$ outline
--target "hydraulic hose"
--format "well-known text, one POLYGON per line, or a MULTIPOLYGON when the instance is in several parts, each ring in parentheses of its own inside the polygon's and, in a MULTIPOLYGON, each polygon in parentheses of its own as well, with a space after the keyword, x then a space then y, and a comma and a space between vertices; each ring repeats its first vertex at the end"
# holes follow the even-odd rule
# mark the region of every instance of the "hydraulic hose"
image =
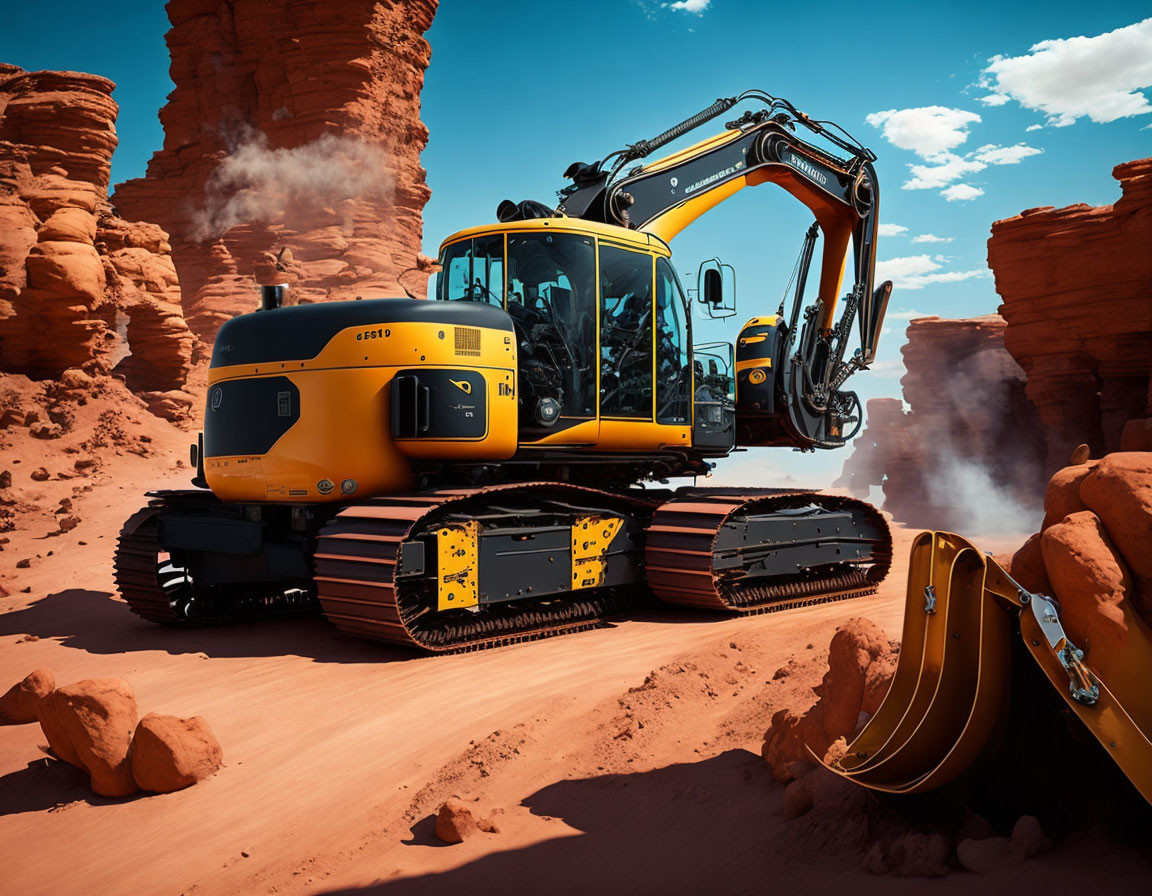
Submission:
POLYGON ((738 102, 739 98, 720 98, 710 106, 660 134, 651 140, 643 140, 631 145, 624 154, 625 160, 630 160, 643 157, 708 121, 724 113, 738 102))

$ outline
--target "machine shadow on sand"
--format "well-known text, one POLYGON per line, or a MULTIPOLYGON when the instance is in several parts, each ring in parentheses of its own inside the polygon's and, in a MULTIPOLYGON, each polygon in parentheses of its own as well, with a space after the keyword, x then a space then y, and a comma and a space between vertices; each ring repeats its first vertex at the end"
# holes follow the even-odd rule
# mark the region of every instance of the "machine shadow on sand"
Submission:
MULTIPOLYGON (((102 655, 161 650, 172 655, 202 655, 218 658, 269 657, 295 655, 326 663, 389 663, 430 658, 420 652, 345 636, 318 615, 184 630, 154 625, 127 614, 123 603, 106 590, 70 589, 51 593, 24 608, 0 615, 0 635, 25 636, 60 639, 63 645, 102 655)), ((606 629, 630 620, 661 624, 720 623, 732 619, 725 613, 702 611, 685 615, 652 600, 640 598, 629 616, 601 623, 606 629)))

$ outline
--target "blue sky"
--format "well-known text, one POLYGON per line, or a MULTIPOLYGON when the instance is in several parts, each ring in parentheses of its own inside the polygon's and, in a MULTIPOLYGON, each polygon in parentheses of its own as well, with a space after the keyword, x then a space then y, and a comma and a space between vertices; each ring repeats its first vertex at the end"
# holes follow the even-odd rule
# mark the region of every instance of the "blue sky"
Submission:
MULTIPOLYGON (((1149 17, 1148 3, 1027 2, 770 4, 732 0, 449 3, 443 2, 428 36, 434 51, 423 94, 424 117, 432 136, 423 157, 433 195, 425 214, 426 251, 456 230, 492 219, 502 198, 552 200, 569 161, 592 161, 625 144, 654 135, 721 97, 754 87, 788 98, 809 114, 838 122, 878 153, 882 222, 908 229, 880 240, 879 256, 898 277, 877 368, 852 380, 863 397, 898 395, 903 321, 912 312, 962 317, 994 311, 999 301, 985 263, 990 222, 1038 205, 1109 204, 1120 195, 1110 172, 1117 163, 1151 155, 1152 25, 1101 38, 1149 17), (937 186, 904 190, 910 182, 937 186), (913 242, 929 234, 942 242, 913 242)), ((160 3, 64 3, 45 9, 26 3, 6 12, 0 59, 31 69, 73 69, 104 74, 118 83, 120 148, 113 162, 114 182, 138 175, 163 138, 156 114, 168 91, 165 13, 160 3)), ((733 338, 740 318, 775 309, 809 219, 807 211, 779 189, 745 190, 674 239, 674 260, 687 282, 699 261, 717 255, 737 267, 739 318, 699 334, 702 338, 733 338)), ((845 452, 804 456, 766 450, 743 459, 767 479, 786 474, 812 483, 837 472, 845 452)))

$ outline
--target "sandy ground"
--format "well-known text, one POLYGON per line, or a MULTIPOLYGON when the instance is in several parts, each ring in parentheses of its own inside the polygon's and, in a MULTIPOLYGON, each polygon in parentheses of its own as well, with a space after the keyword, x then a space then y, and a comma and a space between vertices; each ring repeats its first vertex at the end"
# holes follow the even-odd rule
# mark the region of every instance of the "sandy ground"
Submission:
MULTIPOLYGON (((115 800, 93 797, 79 771, 43 758, 38 725, 0 727, 0 821, 4 890, 11 893, 249 893, 355 891, 440 892, 456 886, 472 892, 749 892, 789 881, 813 891, 922 889, 924 881, 872 878, 859 868, 860 850, 782 814, 783 795, 757 754, 774 709, 809 703, 836 626, 850 616, 867 615, 894 637, 899 635, 909 531, 899 530, 895 568, 877 596, 744 620, 659 612, 576 635, 469 655, 425 658, 341 636, 320 619, 185 632, 156 628, 132 616, 114 593, 110 559, 120 522, 139 506, 142 487, 184 486, 188 473, 173 464, 184 435, 174 428, 158 440, 155 456, 108 455, 77 500, 80 525, 53 537, 44 513, 11 539, 0 559, 6 598, 0 598, 0 686, 46 665, 61 684, 86 677, 121 676, 133 685, 142 711, 205 716, 224 747, 226 765, 216 777, 181 793, 115 800), (474 802, 481 813, 494 812, 499 831, 447 847, 432 837, 433 813, 452 794, 474 802)), ((1003 880, 980 879, 986 891, 1064 880, 1090 852, 1091 843, 1027 865, 1003 880)), ((1115 874, 1149 874, 1148 860, 1125 855, 1115 874)), ((960 890, 977 879, 957 872, 932 886, 960 890)), ((75 483, 45 482, 45 507, 75 483)), ((986 548, 1008 550, 1021 539, 1004 537, 986 548)))

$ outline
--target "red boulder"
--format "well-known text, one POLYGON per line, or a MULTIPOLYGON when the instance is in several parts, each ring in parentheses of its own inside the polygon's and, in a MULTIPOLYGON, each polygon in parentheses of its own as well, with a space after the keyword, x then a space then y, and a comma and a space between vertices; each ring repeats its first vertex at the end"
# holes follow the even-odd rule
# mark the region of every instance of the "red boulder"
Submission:
POLYGON ((1082 649, 1097 647, 1106 649, 1123 645, 1127 630, 1119 604, 1130 595, 1132 588, 1131 578, 1099 518, 1089 510, 1069 516, 1043 533, 1042 548, 1046 568, 1056 594, 1061 603, 1064 627, 1075 644, 1082 649))
POLYGON ((23 724, 37 721, 37 706, 42 699, 53 691, 55 685, 54 676, 49 669, 37 669, 9 689, 0 699, 0 724, 23 724))
POLYGON ((57 757, 84 770, 89 774, 92 788, 97 794, 113 797, 130 795, 138 789, 131 772, 130 748, 138 714, 134 693, 127 683, 119 679, 88 679, 54 690, 38 703, 38 718, 49 745, 57 757))
POLYGON ((222 765, 222 750, 215 736, 205 720, 201 717, 183 718, 153 714, 149 714, 139 721, 132 743, 131 773, 141 789, 161 793, 176 791, 190 786, 215 773, 222 765))

